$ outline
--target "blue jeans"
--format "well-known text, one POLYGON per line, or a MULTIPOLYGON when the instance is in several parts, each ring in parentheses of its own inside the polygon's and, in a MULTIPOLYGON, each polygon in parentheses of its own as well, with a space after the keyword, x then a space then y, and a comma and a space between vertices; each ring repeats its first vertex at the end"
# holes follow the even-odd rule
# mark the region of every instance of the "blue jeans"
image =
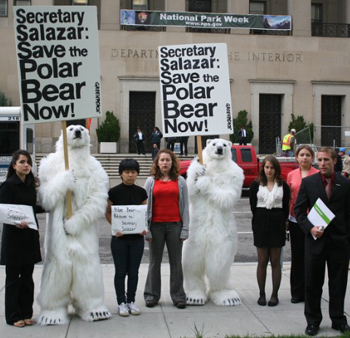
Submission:
POLYGON ((139 268, 144 250, 144 237, 140 235, 140 239, 132 240, 128 240, 122 239, 112 236, 111 243, 111 250, 113 257, 115 268, 115 273, 114 282, 118 304, 134 302, 137 288, 139 268), (128 275, 127 286, 127 294, 125 291, 125 281, 126 275, 128 275))
POLYGON ((152 242, 149 243, 150 257, 149 269, 145 286, 144 297, 145 300, 152 300, 157 304, 161 296, 161 265, 163 254, 165 244, 166 244, 169 258, 170 270, 170 293, 172 300, 175 305, 180 301, 186 301, 186 295, 183 286, 182 253, 183 242, 180 240, 180 236, 182 228, 182 222, 170 222, 168 223, 152 223, 150 229, 152 236, 152 242))

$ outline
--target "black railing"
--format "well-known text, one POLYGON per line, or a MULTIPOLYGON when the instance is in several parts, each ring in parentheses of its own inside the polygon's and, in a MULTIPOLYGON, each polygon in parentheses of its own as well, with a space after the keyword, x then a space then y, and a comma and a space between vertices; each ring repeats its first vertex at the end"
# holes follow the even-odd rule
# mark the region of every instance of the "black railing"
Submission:
POLYGON ((346 37, 344 38, 350 37, 350 24, 327 23, 323 23, 313 22, 311 28, 312 26, 312 36, 331 37, 346 37))
POLYGON ((255 35, 272 35, 287 36, 292 35, 292 31, 280 30, 257 30, 251 29, 250 32, 250 34, 255 35))
POLYGON ((121 29, 125 31, 166 31, 166 27, 160 26, 140 26, 134 25, 136 26, 128 25, 121 25, 121 29))

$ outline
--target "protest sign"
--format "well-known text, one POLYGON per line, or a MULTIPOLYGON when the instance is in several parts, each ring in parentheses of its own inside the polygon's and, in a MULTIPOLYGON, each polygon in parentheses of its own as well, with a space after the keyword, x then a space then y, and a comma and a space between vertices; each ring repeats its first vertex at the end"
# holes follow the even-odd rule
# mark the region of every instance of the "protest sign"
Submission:
POLYGON ((96 7, 90 6, 69 7, 55 6, 46 7, 36 6, 25 6, 21 7, 14 7, 14 19, 19 81, 23 120, 24 124, 60 121, 64 120, 83 119, 90 117, 101 117, 100 78, 100 69, 97 18, 96 7))
POLYGON ((4 204, 0 204, 0 223, 3 223, 15 225, 19 224, 23 221, 27 222, 29 228, 36 230, 38 230, 34 215, 32 206, 24 205, 4 204))
POLYGON ((147 230, 147 205, 131 205, 127 206, 123 205, 119 206, 111 206, 112 216, 112 235, 115 235, 118 230, 124 234, 137 234, 141 233, 145 230, 147 230))
POLYGON ((159 46, 159 61, 161 96, 163 120, 163 131, 166 136, 212 135, 233 133, 231 97, 228 66, 227 47, 223 42, 219 44, 198 44, 163 46, 159 46))

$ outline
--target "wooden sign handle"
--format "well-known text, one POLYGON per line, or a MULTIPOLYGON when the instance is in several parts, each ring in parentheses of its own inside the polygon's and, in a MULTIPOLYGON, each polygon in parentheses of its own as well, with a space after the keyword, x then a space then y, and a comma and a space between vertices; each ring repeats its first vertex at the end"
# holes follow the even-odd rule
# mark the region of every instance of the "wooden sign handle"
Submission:
POLYGON ((198 156, 200 164, 203 164, 202 147, 202 140, 200 135, 197 135, 196 138, 197 140, 197 144, 198 156))
MULTIPOLYGON (((63 138, 64 156, 65 166, 65 170, 69 170, 69 165, 68 148, 67 139, 66 120, 62 121, 62 132, 63 138)), ((68 219, 72 217, 73 213, 72 206, 71 192, 72 191, 68 190, 66 195, 67 211, 67 217, 68 219)))

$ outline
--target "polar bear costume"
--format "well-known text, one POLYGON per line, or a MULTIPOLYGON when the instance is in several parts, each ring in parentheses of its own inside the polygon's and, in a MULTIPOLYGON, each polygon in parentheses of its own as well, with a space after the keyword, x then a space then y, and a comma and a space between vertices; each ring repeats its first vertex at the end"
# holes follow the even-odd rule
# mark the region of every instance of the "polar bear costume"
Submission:
POLYGON ((56 152, 41 160, 39 172, 40 185, 39 194, 42 205, 49 213, 49 218, 46 229, 45 246, 46 252, 40 292, 38 299, 41 311, 38 323, 42 325, 64 324, 68 322, 68 305, 72 305, 76 313, 85 321, 92 321, 110 318, 111 314, 104 305, 104 290, 101 267, 99 257, 99 241, 97 225, 98 218, 103 217, 107 206, 108 176, 100 164, 90 153, 90 137, 87 129, 81 126, 68 126, 67 131, 67 137, 70 171, 65 170, 62 134, 56 144, 56 152), (66 196, 67 190, 71 190, 73 215, 70 219, 65 219, 67 213, 66 202, 66 196))
POLYGON ((187 183, 189 192, 190 208, 190 237, 184 244, 183 264, 185 287, 188 305, 204 305, 209 297, 215 304, 226 306, 239 305, 241 302, 238 294, 232 288, 230 277, 230 270, 237 247, 237 228, 232 209, 240 197, 244 178, 243 171, 232 159, 231 148, 232 143, 222 139, 207 140, 206 147, 203 151, 203 166, 195 159, 191 164, 187 172, 187 183), (206 286, 205 275, 209 282, 209 293, 206 286))

